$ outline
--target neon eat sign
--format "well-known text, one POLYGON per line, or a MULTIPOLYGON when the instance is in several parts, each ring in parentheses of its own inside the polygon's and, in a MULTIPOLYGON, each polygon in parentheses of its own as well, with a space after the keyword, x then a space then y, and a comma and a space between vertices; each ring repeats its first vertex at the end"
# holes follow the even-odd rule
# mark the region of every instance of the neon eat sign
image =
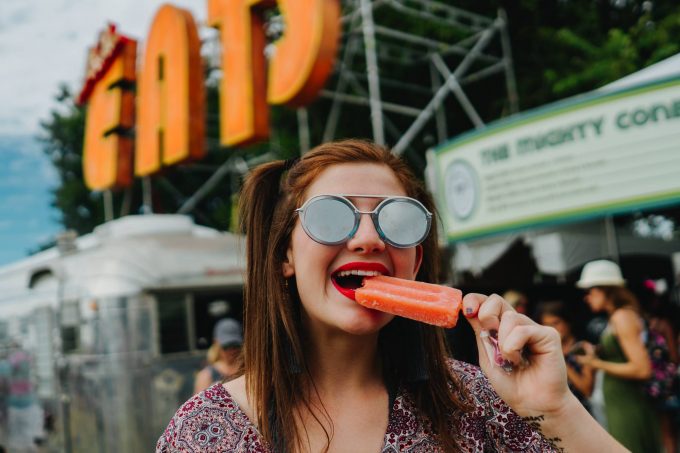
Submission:
MULTIPOLYGON (((101 33, 96 46, 90 49, 85 84, 78 98, 80 104, 88 103, 83 154, 85 183, 92 191, 119 188, 131 185, 133 175, 144 176, 156 173, 163 167, 202 157, 205 152, 205 100, 203 82, 203 71, 197 27, 191 13, 166 3, 158 10, 148 34, 145 51, 138 78, 136 66, 137 42, 118 33, 112 24, 101 33)), ((223 75, 220 85, 220 143, 224 146, 243 146, 269 137, 269 104, 301 106, 310 103, 324 84, 332 69, 340 33, 340 8, 337 0, 208 0, 208 24, 220 30, 223 75), (265 39, 263 12, 277 5, 285 23, 285 33, 275 44, 273 55, 267 62, 264 55, 265 39)))

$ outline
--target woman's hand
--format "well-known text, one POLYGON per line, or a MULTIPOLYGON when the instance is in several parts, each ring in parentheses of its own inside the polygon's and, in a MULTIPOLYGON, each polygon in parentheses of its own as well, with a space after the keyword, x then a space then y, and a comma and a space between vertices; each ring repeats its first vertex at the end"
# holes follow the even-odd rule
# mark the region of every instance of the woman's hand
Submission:
POLYGON ((522 417, 542 415, 557 414, 570 404, 573 397, 567 386, 566 368, 559 335, 555 329, 539 325, 525 315, 518 314, 504 299, 497 295, 467 294, 463 300, 464 313, 476 333, 479 354, 480 366, 500 397, 522 417))
POLYGON ((590 343, 585 341, 582 341, 577 343, 583 352, 580 354, 574 354, 574 358, 579 364, 592 367, 593 366, 593 362, 597 357, 596 353, 595 346, 590 343))

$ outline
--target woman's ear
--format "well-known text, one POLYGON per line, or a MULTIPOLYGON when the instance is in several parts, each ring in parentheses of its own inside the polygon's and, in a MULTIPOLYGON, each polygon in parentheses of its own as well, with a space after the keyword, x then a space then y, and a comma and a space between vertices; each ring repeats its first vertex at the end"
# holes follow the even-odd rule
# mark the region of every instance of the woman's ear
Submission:
POLYGON ((291 248, 289 247, 286 252, 286 256, 282 264, 282 270, 284 278, 289 278, 295 275, 295 270, 293 256, 291 248))
POLYGON ((423 260, 423 248, 420 244, 416 246, 416 254, 414 268, 413 273, 414 277, 417 275, 423 260))

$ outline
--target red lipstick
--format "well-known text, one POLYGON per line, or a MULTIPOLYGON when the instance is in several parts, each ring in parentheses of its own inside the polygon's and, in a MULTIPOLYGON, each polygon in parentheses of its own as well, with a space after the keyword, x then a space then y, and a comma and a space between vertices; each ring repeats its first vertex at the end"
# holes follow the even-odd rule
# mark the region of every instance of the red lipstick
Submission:
POLYGON ((338 282, 337 278, 337 274, 343 271, 359 270, 380 272, 380 274, 389 276, 390 272, 386 266, 380 263, 370 262, 350 262, 339 267, 331 274, 331 281, 333 285, 341 294, 350 299, 355 300, 355 289, 341 286, 338 282))

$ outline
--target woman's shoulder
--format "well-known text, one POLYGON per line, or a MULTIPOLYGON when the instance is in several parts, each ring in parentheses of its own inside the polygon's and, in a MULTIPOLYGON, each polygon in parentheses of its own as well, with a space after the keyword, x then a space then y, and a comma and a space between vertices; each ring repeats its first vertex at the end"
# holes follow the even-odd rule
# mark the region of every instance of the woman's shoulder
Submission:
POLYGON ((256 428, 222 384, 217 383, 186 401, 177 411, 171 420, 163 434, 158 440, 156 448, 156 453, 169 453, 191 451, 202 451, 206 449, 216 452, 265 452, 269 451, 262 442, 256 428))
POLYGON ((490 408, 496 406, 500 403, 504 404, 484 374, 480 367, 469 363, 454 359, 448 359, 448 366, 458 391, 463 398, 473 405, 471 414, 478 416, 487 416, 490 408))
POLYGON ((493 391, 488 380, 481 369, 477 366, 469 363, 454 359, 449 359, 447 364, 452 375, 457 381, 462 390, 469 393, 487 387, 493 391))
POLYGON ((624 308, 620 308, 614 311, 610 317, 609 322, 612 327, 614 332, 618 335, 628 333, 636 333, 644 329, 644 323, 643 319, 638 312, 631 308, 625 307, 624 308))
POLYGON ((447 362, 449 369, 457 375, 462 377, 479 378, 484 378, 484 375, 480 367, 457 359, 449 358, 447 362))

